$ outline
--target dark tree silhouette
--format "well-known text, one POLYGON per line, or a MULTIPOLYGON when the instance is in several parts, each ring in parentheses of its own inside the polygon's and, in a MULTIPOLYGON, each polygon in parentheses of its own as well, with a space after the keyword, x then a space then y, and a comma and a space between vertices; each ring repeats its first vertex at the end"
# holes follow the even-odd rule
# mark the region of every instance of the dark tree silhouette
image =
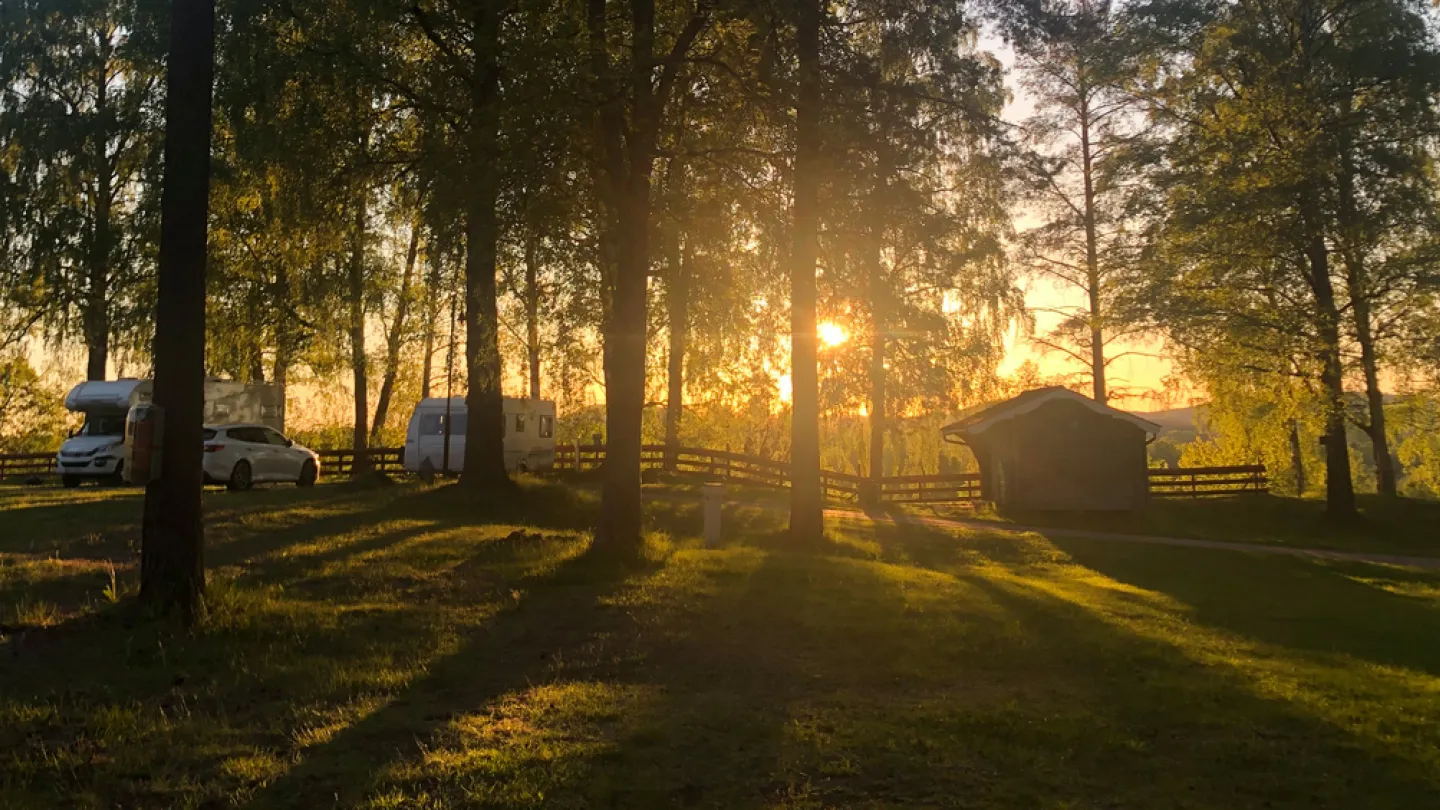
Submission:
POLYGON ((143 529, 141 598, 160 612, 176 615, 189 624, 198 615, 204 588, 203 530, 201 501, 205 350, 207 232, 214 55, 214 0, 173 0, 166 86, 163 193, 156 318, 154 403, 164 409, 165 423, 161 478, 147 486, 143 529))

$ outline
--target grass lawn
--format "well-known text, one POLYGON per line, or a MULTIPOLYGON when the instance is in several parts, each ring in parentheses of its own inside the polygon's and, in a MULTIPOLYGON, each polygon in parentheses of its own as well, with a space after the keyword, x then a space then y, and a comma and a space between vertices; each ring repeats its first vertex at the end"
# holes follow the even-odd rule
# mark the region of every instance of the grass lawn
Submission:
POLYGON ((947 517, 976 518, 1025 525, 1262 544, 1379 554, 1440 557, 1440 502, 1413 498, 1382 498, 1372 495, 1359 495, 1360 518, 1352 522, 1337 522, 1326 516, 1323 500, 1256 495, 1227 498, 1203 499, 1155 499, 1149 509, 1140 513, 1016 513, 999 516, 992 511, 944 506, 913 510, 947 517))
POLYGON ((0 490, 0 807, 729 808, 911 807, 1120 808, 1428 808, 1440 802, 1440 572, 1209 551, 950 531, 857 518, 834 525, 834 545, 823 555, 785 552, 776 537, 785 515, 763 508, 732 508, 725 548, 699 549, 697 508, 686 501, 655 501, 647 563, 621 570, 582 555, 595 502, 586 494, 529 481, 521 497, 476 498, 417 484, 365 490, 336 485, 208 495, 209 618, 191 634, 134 615, 139 494, 123 490, 0 490))

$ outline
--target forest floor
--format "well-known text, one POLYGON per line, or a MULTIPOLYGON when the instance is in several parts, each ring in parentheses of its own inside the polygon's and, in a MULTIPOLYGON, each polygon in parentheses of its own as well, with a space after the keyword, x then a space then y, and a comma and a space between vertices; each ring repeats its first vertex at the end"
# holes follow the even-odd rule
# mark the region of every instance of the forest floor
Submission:
POLYGON ((817 554, 784 550, 784 514, 761 502, 730 507, 723 547, 700 549, 695 498, 651 500, 652 533, 643 565, 619 568, 583 555, 596 504, 588 492, 528 480, 519 496, 470 498, 447 486, 281 488, 207 495, 208 617, 190 633, 136 615, 138 491, 0 489, 0 807, 372 807, 739 807, 1400 808, 1440 806, 1440 571, 850 518, 835 523, 830 546, 817 554))

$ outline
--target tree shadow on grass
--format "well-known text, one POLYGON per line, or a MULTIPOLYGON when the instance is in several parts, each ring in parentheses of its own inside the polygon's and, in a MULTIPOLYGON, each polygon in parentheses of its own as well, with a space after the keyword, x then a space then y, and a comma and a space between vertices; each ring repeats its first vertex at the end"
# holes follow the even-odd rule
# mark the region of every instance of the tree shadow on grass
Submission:
MULTIPOLYGON (((304 753, 302 760, 260 791, 253 799, 253 807, 281 807, 352 806, 371 788, 375 774, 404 751, 411 750, 458 714, 479 710, 497 699, 542 677, 555 661, 578 655, 598 636, 617 631, 629 621, 624 614, 604 606, 605 597, 616 592, 637 569, 595 555, 582 553, 504 586, 513 589, 513 602, 485 623, 463 630, 456 649, 427 664, 424 673, 381 707, 304 753)), ((453 571, 456 586, 473 593, 477 579, 495 581, 485 572, 495 561, 481 556, 453 571)))
POLYGON ((1347 655, 1379 664, 1398 666, 1440 676, 1440 647, 1430 642, 1440 636, 1440 612, 1434 603, 1408 597, 1368 584, 1362 579, 1402 577, 1406 581, 1440 589, 1440 573, 1382 566, 1198 549, 1119 548, 1086 541, 1055 538, 1050 540, 1079 564, 1121 582, 1168 595, 1191 608, 1196 621, 1279 646, 1312 653, 1347 655))
POLYGON ((396 778, 375 788, 399 807, 421 795, 438 806, 520 807, 762 807, 813 792, 820 775, 806 772, 823 763, 794 732, 819 707, 843 703, 846 695, 889 685, 894 674, 873 664, 902 660, 917 650, 892 632, 904 611, 896 589, 853 561, 734 548, 719 553, 683 551, 652 576, 625 584, 608 603, 629 621, 607 625, 582 616, 589 635, 550 657, 552 664, 511 687, 512 693, 487 695, 488 703, 460 707, 449 725, 416 744, 420 754, 401 755, 389 770, 396 778))
MULTIPOLYGON (((1123 604, 1099 608, 1062 600, 1036 588, 971 577, 1037 640, 1018 679, 1043 673, 1073 692, 1060 706, 1043 708, 1026 723, 1005 722, 1007 737, 996 744, 1058 754, 1060 761, 1032 762, 1033 787, 1047 803, 1078 798, 1135 807, 1173 806, 1182 796, 1185 807, 1427 807, 1440 798, 1434 759, 1421 740, 1365 738, 1311 713, 1305 704, 1262 695, 1246 676, 1196 660, 1172 643, 1132 633, 1100 618, 1100 609, 1131 613, 1123 604), (1070 771, 1068 776, 1057 780, 1056 766, 1070 771), (1055 736, 1046 741, 1031 735, 1055 736)), ((1008 758, 989 763, 994 768, 1014 767, 1008 758)))

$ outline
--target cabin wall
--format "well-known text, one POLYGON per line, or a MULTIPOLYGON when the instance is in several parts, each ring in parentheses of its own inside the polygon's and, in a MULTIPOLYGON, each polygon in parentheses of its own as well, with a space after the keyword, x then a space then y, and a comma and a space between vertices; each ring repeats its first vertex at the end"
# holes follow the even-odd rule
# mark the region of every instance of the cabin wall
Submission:
POLYGON ((1037 409, 1005 421, 987 431, 983 441, 993 468, 987 475, 994 501, 1001 506, 1042 511, 1109 511, 1141 509, 1148 501, 1148 481, 1145 431, 1134 424, 1097 413, 1080 404, 1061 400, 1044 404, 1037 409))

